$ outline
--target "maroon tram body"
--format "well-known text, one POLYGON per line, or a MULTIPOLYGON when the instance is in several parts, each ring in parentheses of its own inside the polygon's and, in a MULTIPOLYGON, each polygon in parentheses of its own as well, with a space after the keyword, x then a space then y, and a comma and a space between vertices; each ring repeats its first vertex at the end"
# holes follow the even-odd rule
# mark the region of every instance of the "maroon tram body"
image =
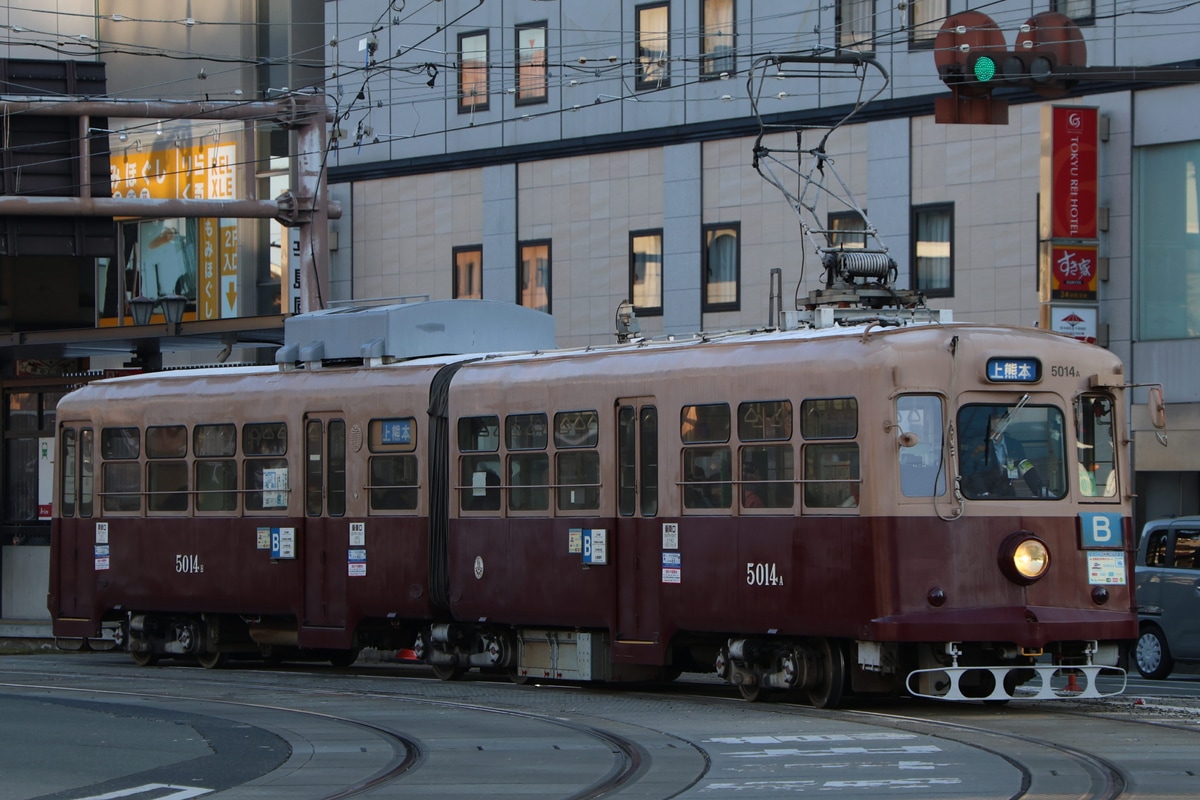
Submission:
POLYGON ((165 374, 96 382, 65 397, 59 408, 60 495, 55 507, 50 605, 59 637, 91 637, 104 624, 117 624, 136 659, 193 654, 212 666, 228 654, 317 653, 340 662, 364 647, 411 647, 445 679, 475 667, 507 672, 515 679, 640 680, 713 669, 752 700, 766 691, 796 689, 824 707, 849 694, 902 693, 958 700, 1104 695, 1096 680, 1115 669, 1119 644, 1136 636, 1125 401, 1121 362, 1106 350, 1042 331, 913 319, 753 332, 575 350, 437 357, 390 363, 377 359, 165 374), (173 495, 155 485, 158 432, 184 426, 193 446, 167 456, 191 482, 173 495), (136 433, 144 444, 125 473, 99 446, 117 428, 136 433), (257 423, 285 423, 288 447, 265 461, 246 436, 257 423), (241 447, 210 458, 199 438, 217 424, 236 426, 241 447), (222 460, 238 483, 205 484, 201 475, 222 460), (94 454, 83 455, 84 430, 93 439, 94 454), (385 501, 390 490, 406 492, 406 501, 385 501))

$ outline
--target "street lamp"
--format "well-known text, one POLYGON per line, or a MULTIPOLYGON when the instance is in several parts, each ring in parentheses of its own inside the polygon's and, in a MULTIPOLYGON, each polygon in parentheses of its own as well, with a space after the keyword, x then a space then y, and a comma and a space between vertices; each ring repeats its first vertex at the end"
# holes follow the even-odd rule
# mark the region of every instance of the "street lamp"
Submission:
POLYGON ((175 327, 177 333, 183 317, 187 302, 187 298, 181 295, 173 293, 159 298, 158 302, 161 306, 167 322, 175 327))
POLYGON ((155 307, 160 307, 167 323, 172 327, 175 334, 179 333, 188 298, 178 294, 170 294, 154 299, 140 295, 129 300, 129 304, 135 325, 142 326, 149 324, 155 307))
POLYGON ((148 324, 157 301, 143 295, 139 295, 128 300, 135 326, 144 326, 148 324))

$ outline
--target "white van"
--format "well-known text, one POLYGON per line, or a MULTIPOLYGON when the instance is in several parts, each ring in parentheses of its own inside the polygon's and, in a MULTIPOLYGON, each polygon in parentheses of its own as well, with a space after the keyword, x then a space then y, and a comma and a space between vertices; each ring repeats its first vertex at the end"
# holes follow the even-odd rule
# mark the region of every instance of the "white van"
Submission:
POLYGON ((1136 568, 1136 597, 1139 615, 1139 637, 1134 650, 1134 659, 1137 670, 1144 678, 1157 679, 1168 677, 1177 663, 1200 662, 1200 516, 1154 520, 1146 524, 1140 537, 1136 568))

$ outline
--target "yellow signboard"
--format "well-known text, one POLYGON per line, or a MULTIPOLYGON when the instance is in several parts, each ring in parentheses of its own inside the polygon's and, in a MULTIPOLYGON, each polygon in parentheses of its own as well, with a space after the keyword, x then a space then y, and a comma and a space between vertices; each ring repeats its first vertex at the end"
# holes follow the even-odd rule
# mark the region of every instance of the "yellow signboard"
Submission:
POLYGON ((114 154, 110 160, 110 176, 113 197, 124 197, 154 199, 235 199, 239 182, 237 178, 237 143, 226 143, 156 147, 146 152, 128 147, 122 155, 114 154))

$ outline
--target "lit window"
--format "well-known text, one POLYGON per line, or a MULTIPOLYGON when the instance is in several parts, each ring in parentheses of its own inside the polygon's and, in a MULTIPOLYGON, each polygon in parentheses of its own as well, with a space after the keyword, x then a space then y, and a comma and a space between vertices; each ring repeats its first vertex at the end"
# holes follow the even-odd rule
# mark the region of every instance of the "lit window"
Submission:
POLYGON ((637 313, 644 316, 662 314, 662 287, 663 269, 662 230, 635 231, 630 233, 630 295, 631 301, 637 313))
POLYGON ((547 27, 545 23, 540 23, 516 27, 517 80, 515 101, 517 105, 544 103, 548 101, 548 92, 546 43, 547 27))
POLYGON ((459 50, 459 64, 458 109, 459 113, 488 110, 489 104, 488 45, 488 35, 486 31, 460 34, 458 38, 459 50))
POLYGON ((738 310, 740 306, 739 288, 740 278, 740 256, 739 251, 740 223, 720 223, 703 226, 704 244, 702 255, 702 276, 703 288, 702 311, 738 310))
POLYGON ((941 204, 913 208, 913 260, 912 288, 929 296, 952 296, 954 287, 953 278, 953 204, 941 204))
POLYGON ((836 22, 838 47, 842 49, 849 49, 865 52, 874 51, 874 0, 840 0, 837 4, 837 17, 836 22))
POLYGON ((829 216, 827 237, 829 246, 847 249, 857 249, 864 248, 866 244, 866 222, 857 211, 833 212, 829 216))
POLYGON ((731 75, 736 71, 735 42, 736 38, 735 18, 735 0, 703 0, 701 7, 701 78, 719 77, 723 73, 731 75))
POLYGON ((908 23, 910 34, 910 46, 923 47, 931 47, 940 29, 948 14, 947 0, 915 0, 908 4, 908 23))
POLYGON ((550 240, 520 243, 520 252, 518 282, 518 301, 520 305, 551 314, 551 269, 550 240))
POLYGON ((454 267, 452 293, 452 297, 456 299, 482 299, 482 245, 473 245, 453 248, 454 267))
POLYGON ((1093 24, 1095 20, 1095 0, 1051 0, 1050 11, 1056 11, 1065 15, 1080 24, 1093 24))
POLYGON ((664 3, 636 7, 637 69, 634 87, 638 90, 663 88, 670 85, 669 72, 670 51, 669 42, 669 5, 664 3))

